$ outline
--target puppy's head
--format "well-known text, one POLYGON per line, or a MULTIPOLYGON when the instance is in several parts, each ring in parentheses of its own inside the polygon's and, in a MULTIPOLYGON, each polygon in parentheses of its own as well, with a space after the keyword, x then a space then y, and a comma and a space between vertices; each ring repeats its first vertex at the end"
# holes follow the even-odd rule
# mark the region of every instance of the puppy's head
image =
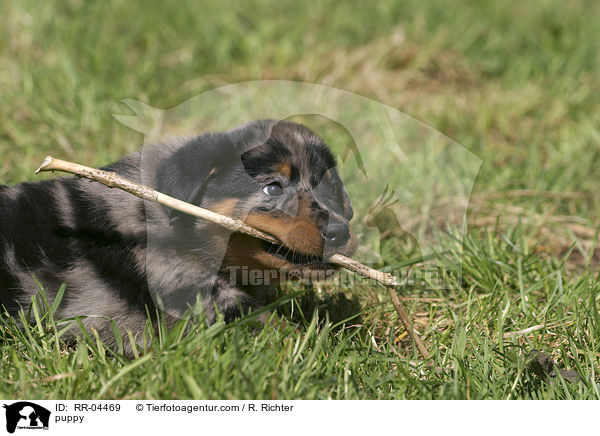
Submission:
MULTIPOLYGON (((158 188, 184 200, 192 202, 222 214, 238 217, 251 226, 276 237, 283 244, 275 245, 241 234, 231 234, 223 266, 237 266, 270 271, 294 270, 305 273, 317 270, 333 271, 333 267, 324 260, 333 253, 351 254, 355 247, 355 240, 348 224, 353 215, 351 203, 336 170, 336 162, 329 149, 319 137, 302 125, 286 121, 258 121, 229 132, 224 137, 212 136, 200 137, 196 145, 182 148, 178 153, 182 155, 174 166, 176 171, 193 171, 184 181, 170 169, 159 173, 158 188), (168 181, 167 186, 160 187, 161 178, 168 181), (172 186, 180 191, 173 194, 172 186)), ((195 233, 199 235, 207 230, 206 224, 194 219, 195 233)), ((175 215, 176 225, 192 224, 192 219, 175 215)))

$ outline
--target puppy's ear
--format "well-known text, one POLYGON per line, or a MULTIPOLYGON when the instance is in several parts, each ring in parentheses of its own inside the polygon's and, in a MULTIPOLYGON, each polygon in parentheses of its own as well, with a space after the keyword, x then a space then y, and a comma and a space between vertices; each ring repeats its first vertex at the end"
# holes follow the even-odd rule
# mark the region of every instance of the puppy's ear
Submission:
MULTIPOLYGON (((215 135, 203 135, 189 141, 174 152, 158 166, 156 180, 156 187, 158 191, 183 201, 190 203, 199 204, 201 199, 204 186, 213 171, 221 165, 225 164, 234 158, 234 149, 230 141, 225 136, 219 137, 215 135)), ((165 208, 171 225, 185 214, 170 208, 165 208)))

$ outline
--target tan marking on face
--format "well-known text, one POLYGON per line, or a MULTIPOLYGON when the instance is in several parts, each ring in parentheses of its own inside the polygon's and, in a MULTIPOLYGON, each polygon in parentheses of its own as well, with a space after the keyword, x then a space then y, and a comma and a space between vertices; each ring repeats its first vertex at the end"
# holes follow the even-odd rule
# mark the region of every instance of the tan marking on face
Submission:
MULTIPOLYGON (((282 277, 280 272, 293 271, 301 274, 298 278, 311 279, 311 272, 314 271, 310 266, 294 264, 278 257, 273 256, 264 251, 261 241, 249 236, 241 234, 233 234, 230 239, 222 267, 222 271, 227 272, 227 267, 232 266, 240 267, 240 269, 246 268, 248 272, 253 271, 262 271, 263 281, 268 273, 270 284, 276 284, 282 277)), ((329 276, 334 273, 336 268, 332 266, 332 269, 322 272, 329 276)), ((239 280, 244 279, 237 269, 235 277, 239 280)))
MULTIPOLYGON (((286 254, 287 249, 291 249, 296 252, 308 255, 323 256, 324 241, 319 227, 310 208, 310 203, 308 199, 300 197, 298 207, 298 215, 294 217, 275 217, 271 215, 262 213, 250 213, 244 221, 250 226, 274 236, 282 242, 281 254, 286 254)), ((280 279, 275 271, 287 271, 292 270, 307 274, 314 270, 308 265, 299 265, 280 258, 266 252, 261 241, 246 235, 236 233, 231 235, 224 259, 224 267, 229 266, 246 267, 250 270, 268 270, 274 280, 280 279)), ((356 244, 352 234, 348 246, 356 244)))
POLYGON ((245 220, 246 224, 273 235, 279 239, 287 247, 300 253, 312 255, 322 255, 324 244, 320 229, 315 221, 309 206, 309 202, 306 198, 300 197, 298 204, 298 214, 294 217, 274 217, 268 214, 256 213, 250 213, 245 220))
POLYGON ((247 224, 258 229, 271 234, 284 243, 287 247, 304 254, 321 255, 323 248, 323 242, 319 228, 312 222, 304 218, 299 217, 293 218, 277 218, 262 214, 253 213, 248 215, 245 221, 247 224))
POLYGON ((285 177, 289 180, 291 179, 292 170, 291 169, 291 165, 288 163, 283 163, 276 166, 276 171, 283 175, 285 177))
POLYGON ((207 205, 206 208, 214 212, 227 216, 233 216, 237 205, 239 200, 234 198, 230 198, 207 205))
POLYGON ((261 256, 264 252, 261 242, 255 238, 242 234, 236 233, 231 235, 225 255, 224 260, 224 264, 229 265, 233 265, 250 269, 259 269, 272 268, 279 269, 278 265, 275 265, 268 262, 265 263, 261 262, 261 256))
MULTIPOLYGON (((281 254, 285 254, 288 249, 305 254, 319 256, 323 255, 324 242, 319 228, 311 215, 308 201, 300 199, 297 217, 275 217, 271 215, 262 213, 251 213, 245 218, 245 223, 257 229, 273 235, 283 243, 281 254)), ((235 234, 231 236, 225 257, 225 265, 246 266, 250 269, 272 270, 311 269, 308 267, 302 267, 270 254, 264 250, 262 242, 254 238, 239 234, 235 234)))

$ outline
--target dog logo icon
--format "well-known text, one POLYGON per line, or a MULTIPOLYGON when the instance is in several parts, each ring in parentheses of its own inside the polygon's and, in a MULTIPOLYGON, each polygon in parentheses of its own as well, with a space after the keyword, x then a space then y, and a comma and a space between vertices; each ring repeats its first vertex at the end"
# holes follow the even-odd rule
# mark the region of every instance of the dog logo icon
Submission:
POLYGON ((22 429, 48 429, 51 412, 43 407, 31 402, 24 402, 17 402, 10 405, 2 405, 6 410, 6 428, 9 433, 14 433, 17 428, 22 429))

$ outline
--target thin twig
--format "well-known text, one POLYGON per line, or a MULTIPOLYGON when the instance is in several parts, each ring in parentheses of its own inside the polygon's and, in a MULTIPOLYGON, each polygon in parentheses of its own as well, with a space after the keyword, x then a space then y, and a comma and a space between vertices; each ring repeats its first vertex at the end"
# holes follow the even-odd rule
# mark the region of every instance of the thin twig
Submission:
POLYGON ((406 331, 407 331, 419 353, 426 360, 430 360, 431 358, 427 350, 414 329, 399 299, 395 289, 393 286, 386 286, 390 295, 391 300, 394 307, 406 331))
MULTIPOLYGON (((243 233, 276 244, 281 243, 277 238, 247 225, 243 221, 222 215, 163 194, 147 186, 136 183, 122 177, 115 173, 101 170, 47 156, 35 173, 37 173, 56 170, 71 173, 84 178, 99 182, 111 188, 119 188, 140 198, 161 204, 190 215, 207 220, 233 231, 243 233)), ((402 323, 411 337, 418 351, 424 359, 429 360, 430 356, 414 330, 395 291, 394 287, 399 285, 397 278, 388 273, 378 271, 340 254, 335 254, 327 259, 328 262, 344 267, 364 277, 373 279, 387 287, 395 309, 402 323)))

